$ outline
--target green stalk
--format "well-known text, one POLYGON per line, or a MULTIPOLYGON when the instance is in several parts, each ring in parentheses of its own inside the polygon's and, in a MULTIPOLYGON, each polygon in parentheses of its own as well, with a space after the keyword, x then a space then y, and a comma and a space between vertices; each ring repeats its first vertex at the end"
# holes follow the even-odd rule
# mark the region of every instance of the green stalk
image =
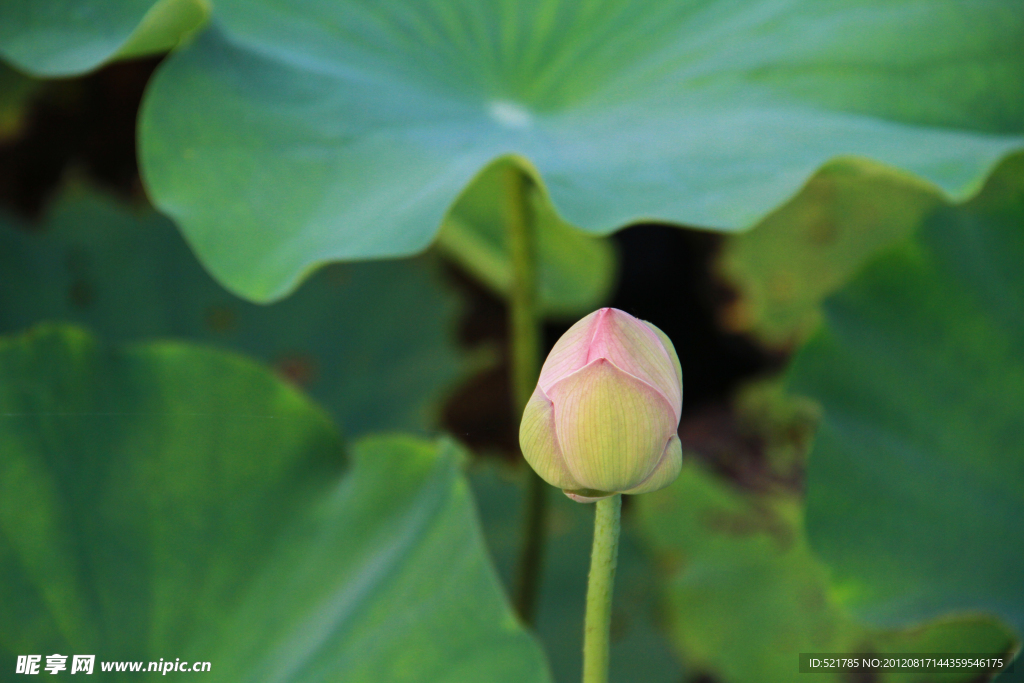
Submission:
POLYGON ((621 493, 596 501, 594 534, 590 572, 588 582, 584 646, 583 683, 607 683, 608 675, 610 630, 613 590, 617 561, 618 544, 620 531, 621 493))
MULTIPOLYGON (((520 417, 534 389, 540 369, 540 323, 537 306, 536 233, 530 202, 531 180, 517 165, 509 163, 505 170, 505 211, 512 268, 512 287, 510 301, 511 379, 516 417, 520 417)), ((529 481, 525 512, 523 516, 523 531, 515 594, 516 609, 525 624, 533 624, 542 558, 546 512, 546 485, 530 468, 526 468, 529 481)))

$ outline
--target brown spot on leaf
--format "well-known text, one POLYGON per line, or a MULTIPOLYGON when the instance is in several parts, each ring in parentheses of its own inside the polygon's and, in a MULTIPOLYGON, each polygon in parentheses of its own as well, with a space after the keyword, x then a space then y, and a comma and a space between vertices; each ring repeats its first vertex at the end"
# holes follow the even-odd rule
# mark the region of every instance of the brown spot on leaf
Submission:
POLYGON ((816 246, 822 247, 830 245, 837 241, 840 232, 836 221, 829 218, 823 218, 814 222, 809 226, 807 234, 809 241, 816 246))
POLYGON ((712 531, 721 534, 735 536, 749 536, 763 534, 771 536, 776 542, 781 550, 785 551, 791 547, 795 540, 793 529, 766 507, 760 506, 755 506, 750 510, 743 513, 737 513, 720 510, 705 510, 701 517, 702 524, 712 531))
POLYGON ((93 288, 89 282, 83 278, 79 277, 74 279, 71 284, 68 291, 68 302, 72 307, 79 308, 84 308, 93 303, 95 297, 95 293, 93 288))
POLYGON ((231 307, 224 305, 209 306, 204 313, 204 324, 212 331, 220 334, 224 334, 233 331, 237 326, 237 315, 231 307))
POLYGON ((798 283, 796 277, 790 271, 777 271, 770 276, 767 283, 769 293, 774 300, 781 302, 787 302, 793 299, 798 292, 798 283))
POLYGON ((316 360, 308 353, 297 352, 280 356, 273 364, 275 370, 279 376, 301 387, 307 386, 316 379, 318 368, 316 360))

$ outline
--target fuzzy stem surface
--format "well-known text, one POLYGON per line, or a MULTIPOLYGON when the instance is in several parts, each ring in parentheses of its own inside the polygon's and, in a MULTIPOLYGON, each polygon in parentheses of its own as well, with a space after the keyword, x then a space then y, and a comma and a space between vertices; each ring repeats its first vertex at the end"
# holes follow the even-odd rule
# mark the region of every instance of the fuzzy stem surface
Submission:
POLYGON ((610 628, 614 582, 616 572, 621 512, 621 493, 596 501, 593 545, 587 594, 583 662, 583 683, 608 683, 610 628))

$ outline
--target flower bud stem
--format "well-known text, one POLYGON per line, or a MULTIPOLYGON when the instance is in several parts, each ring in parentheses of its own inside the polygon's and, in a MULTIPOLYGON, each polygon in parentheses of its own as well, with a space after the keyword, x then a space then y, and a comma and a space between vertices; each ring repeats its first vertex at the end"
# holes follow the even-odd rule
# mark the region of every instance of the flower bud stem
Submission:
MULTIPOLYGON (((509 324, 511 340, 511 380, 516 416, 521 416, 536 384, 540 369, 540 321, 537 308, 536 232, 530 197, 533 182, 517 164, 509 163, 505 172, 505 214, 513 277, 509 306, 510 316, 509 324)), ((537 598, 544 540, 547 485, 527 466, 528 492, 523 520, 522 546, 517 570, 515 600, 517 611, 525 624, 532 626, 537 598)))
POLYGON ((621 493, 599 500, 595 504, 595 521, 590 573, 588 583, 584 646, 583 683, 607 683, 608 676, 610 628, 614 580, 616 572, 621 510, 621 493))

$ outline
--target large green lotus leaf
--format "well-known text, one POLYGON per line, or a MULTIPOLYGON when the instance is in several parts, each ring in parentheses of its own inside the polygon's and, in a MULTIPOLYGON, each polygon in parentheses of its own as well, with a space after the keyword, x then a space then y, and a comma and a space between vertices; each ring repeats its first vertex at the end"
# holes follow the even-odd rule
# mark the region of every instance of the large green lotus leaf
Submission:
MULTIPOLYGON (((40 328, 0 342, 0 650, 6 663, 27 653, 95 654, 98 660, 210 661, 212 681, 541 681, 549 679, 539 648, 516 623, 488 559, 467 484, 459 472, 464 455, 450 442, 433 443, 402 436, 368 438, 353 447, 351 468, 346 472, 341 444, 327 417, 296 391, 253 362, 222 352, 167 341, 112 350, 73 328, 40 328)), ((5 664, 0 680, 19 679, 5 664)))
POLYGON ((81 2, 77 0, 5 0, 0 7, 0 56, 24 71, 38 76, 55 77, 76 75, 89 71, 112 59, 133 57, 165 51, 175 46, 184 36, 193 31, 208 18, 210 7, 207 0, 104 0, 100 2, 81 2))
POLYGON ((458 194, 494 159, 513 158, 541 183, 563 220, 592 232, 607 233, 635 220, 659 219, 720 230, 747 228, 799 190, 806 178, 834 155, 858 155, 907 169, 955 196, 969 194, 1000 157, 1024 144, 1023 15, 1016 1, 978 3, 874 0, 705 2, 400 0, 395 2, 219 0, 209 30, 162 65, 145 97, 140 123, 141 167, 156 205, 174 218, 215 276, 243 296, 263 300, 283 296, 312 268, 325 261, 410 254, 429 245, 458 194))
POLYGON ((829 562, 845 604, 863 618, 882 624, 904 624, 951 612, 980 611, 995 613, 1024 633, 1024 545, 1020 531, 1024 512, 1024 229, 1024 156, 1004 163, 977 198, 959 207, 943 207, 930 216, 916 235, 879 256, 825 305, 825 325, 798 355, 791 369, 792 390, 820 401, 824 414, 807 470, 807 525, 813 547, 829 562))
MULTIPOLYGON (((837 601, 825 566, 811 553, 801 528, 802 504, 792 493, 755 494, 738 490, 691 460, 685 463, 679 478, 671 487, 637 498, 641 527, 666 572, 666 592, 669 627, 675 644, 689 669, 707 673, 723 683, 789 683, 797 679, 799 653, 1006 652, 1014 645, 1012 635, 996 621, 977 617, 940 621, 908 631, 887 631, 865 628, 852 619, 837 601)), ((886 675, 876 681, 969 681, 976 675, 960 673, 948 675, 922 674, 886 675)), ((824 683, 842 683, 853 679, 845 675, 823 673, 812 677, 824 683)))
MULTIPOLYGON (((529 197, 529 211, 535 226, 538 290, 541 309, 551 316, 579 315, 600 307, 606 300, 614 283, 616 271, 616 253, 610 240, 586 234, 561 220, 542 193, 533 190, 529 197)), ((514 199, 510 197, 509 173, 519 173, 516 165, 507 162, 490 165, 460 198, 445 219, 437 243, 440 250, 456 261, 497 294, 507 296, 512 290, 513 270, 508 242, 507 215, 509 201, 519 201, 518 190, 514 199)), ((516 181, 512 188, 518 188, 520 183, 516 181)))
MULTIPOLYGON (((593 530, 594 506, 577 504, 564 496, 558 488, 550 487, 548 524, 535 629, 548 654, 555 680, 561 683, 577 683, 581 677, 585 598, 593 530)), ((611 683, 678 683, 682 677, 681 668, 660 628, 654 567, 639 543, 628 513, 624 518, 614 596, 609 674, 611 683)), ((523 503, 522 478, 516 471, 484 462, 476 464, 469 475, 478 505, 488 546, 507 587, 512 590, 520 548, 521 518, 517 513, 523 503)))
POLYGON ((94 193, 68 192, 54 203, 41 230, 29 232, 0 221, 0 331, 15 331, 41 320, 68 320, 91 327, 110 340, 134 340, 156 337, 179 337, 235 348, 269 363, 301 385, 330 410, 349 436, 384 429, 428 429, 436 423, 437 402, 466 368, 466 358, 459 353, 453 337, 459 306, 456 294, 443 285, 431 259, 337 265, 318 274, 290 299, 271 306, 257 306, 228 294, 204 272, 169 220, 149 210, 130 211, 94 193))

